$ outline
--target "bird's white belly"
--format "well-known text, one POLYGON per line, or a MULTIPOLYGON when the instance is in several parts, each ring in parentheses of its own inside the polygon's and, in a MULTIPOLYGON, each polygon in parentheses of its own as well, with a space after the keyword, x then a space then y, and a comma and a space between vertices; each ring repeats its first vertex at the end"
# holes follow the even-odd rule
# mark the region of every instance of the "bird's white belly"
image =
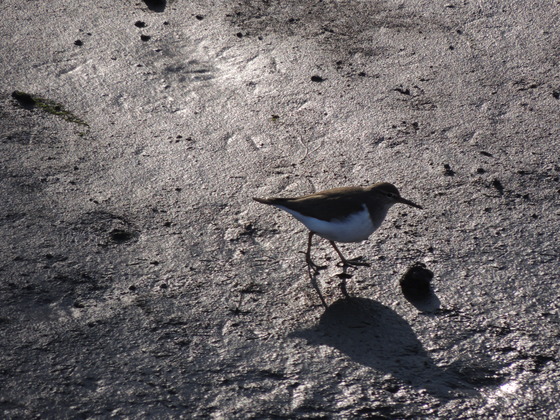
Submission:
POLYGON ((338 220, 326 221, 307 216, 302 215, 282 206, 277 206, 291 214, 313 232, 326 239, 338 242, 359 242, 367 239, 379 226, 381 222, 374 224, 370 218, 367 207, 364 205, 362 211, 358 212, 343 220, 338 220))

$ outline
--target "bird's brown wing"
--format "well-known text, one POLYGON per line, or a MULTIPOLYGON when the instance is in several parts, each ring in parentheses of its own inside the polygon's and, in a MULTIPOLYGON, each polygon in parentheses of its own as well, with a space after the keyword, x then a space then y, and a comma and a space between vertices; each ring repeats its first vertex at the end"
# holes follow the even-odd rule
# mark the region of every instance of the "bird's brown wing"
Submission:
POLYGON ((349 187, 345 188, 339 188, 320 192, 300 197, 286 198, 275 197, 266 199, 254 198, 257 202, 277 206, 282 206, 300 213, 304 215, 326 221, 335 220, 343 220, 348 213, 358 212, 363 210, 364 199, 364 194, 368 194, 362 188, 356 187, 349 187))

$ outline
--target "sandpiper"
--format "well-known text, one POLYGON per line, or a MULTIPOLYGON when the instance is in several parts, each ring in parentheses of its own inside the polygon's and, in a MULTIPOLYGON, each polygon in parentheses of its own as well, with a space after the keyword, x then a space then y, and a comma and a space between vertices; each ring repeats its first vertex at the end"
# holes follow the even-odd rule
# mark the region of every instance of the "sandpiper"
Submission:
POLYGON ((327 190, 304 196, 288 198, 253 198, 260 203, 272 205, 289 213, 309 229, 308 244, 305 255, 308 266, 316 272, 321 269, 325 268, 314 263, 311 258, 311 250, 313 235, 318 235, 328 240, 341 259, 343 266, 350 266, 369 265, 358 258, 346 259, 334 242, 359 242, 367 239, 381 225, 388 211, 394 204, 401 203, 421 209, 422 207, 400 196, 398 189, 392 184, 384 182, 374 184, 368 187, 346 187, 327 190))

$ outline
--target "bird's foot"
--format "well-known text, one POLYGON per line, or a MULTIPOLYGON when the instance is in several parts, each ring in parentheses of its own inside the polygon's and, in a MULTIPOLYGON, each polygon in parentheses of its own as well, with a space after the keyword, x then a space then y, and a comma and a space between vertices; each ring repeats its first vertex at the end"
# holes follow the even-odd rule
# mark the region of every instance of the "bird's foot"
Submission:
POLYGON ((347 267, 354 267, 365 266, 370 268, 371 264, 365 261, 363 261, 363 258, 364 257, 360 256, 355 258, 349 259, 345 259, 343 260, 337 264, 338 266, 347 267))
POLYGON ((327 268, 326 264, 321 266, 316 264, 312 261, 309 259, 310 260, 306 260, 306 262, 308 266, 308 268, 314 272, 314 274, 318 274, 320 270, 323 270, 327 268))
POLYGON ((305 254, 305 260, 309 270, 313 270, 314 274, 318 274, 320 270, 324 270, 328 267, 326 265, 322 266, 315 264, 311 259, 309 252, 303 252, 304 251, 300 252, 305 254))

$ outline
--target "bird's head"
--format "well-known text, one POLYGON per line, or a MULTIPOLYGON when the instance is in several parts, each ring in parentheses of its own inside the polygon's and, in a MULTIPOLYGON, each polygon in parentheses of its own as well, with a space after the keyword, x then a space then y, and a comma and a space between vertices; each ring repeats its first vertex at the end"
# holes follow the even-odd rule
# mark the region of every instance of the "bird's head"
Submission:
POLYGON ((401 203, 404 204, 421 209, 422 207, 400 196, 398 189, 392 184, 384 182, 382 183, 378 183, 371 186, 368 189, 383 200, 390 206, 397 203, 401 203))

